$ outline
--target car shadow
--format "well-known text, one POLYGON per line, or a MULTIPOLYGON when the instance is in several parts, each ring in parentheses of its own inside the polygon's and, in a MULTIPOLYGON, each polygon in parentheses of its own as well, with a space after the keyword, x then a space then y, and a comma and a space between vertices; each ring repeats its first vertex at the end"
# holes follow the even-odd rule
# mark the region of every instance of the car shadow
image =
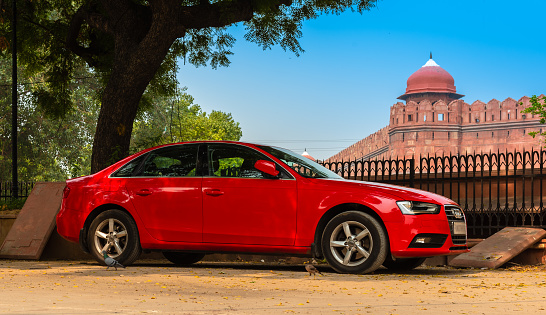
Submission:
MULTIPOLYGON (((187 266, 177 266, 171 263, 164 261, 138 261, 130 266, 139 267, 177 268, 210 269, 221 269, 244 270, 263 271, 286 272, 300 272, 305 271, 304 264, 282 263, 243 262, 238 261, 218 262, 203 261, 187 266)), ((377 275, 421 275, 425 276, 434 275, 468 275, 478 273, 484 271, 479 269, 461 268, 457 268, 446 266, 421 266, 415 269, 407 271, 393 271, 382 267, 370 274, 377 275)), ((317 267, 321 272, 326 273, 342 275, 325 263, 312 264, 317 267)))

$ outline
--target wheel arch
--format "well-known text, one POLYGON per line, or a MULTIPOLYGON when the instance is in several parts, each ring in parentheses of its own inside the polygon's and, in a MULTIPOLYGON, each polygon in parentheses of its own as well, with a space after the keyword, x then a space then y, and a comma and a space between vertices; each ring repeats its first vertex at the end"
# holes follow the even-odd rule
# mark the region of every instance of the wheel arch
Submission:
POLYGON ((130 216, 133 220, 137 226, 138 231, 138 224, 133 215, 123 207, 117 204, 109 203, 108 204, 104 204, 97 207, 89 213, 85 221, 81 233, 80 231, 80 236, 79 240, 80 246, 84 251, 88 253, 90 249, 87 240, 87 235, 91 224, 96 217, 102 213, 109 210, 119 210, 124 212, 130 216))
MULTIPOLYGON (((386 227, 384 222, 377 212, 365 205, 357 203, 343 203, 345 204, 340 204, 333 207, 326 212, 324 214, 319 221, 316 228, 314 237, 313 250, 313 256, 319 258, 323 258, 324 256, 322 250, 322 235, 325 228, 329 221, 336 216, 341 213, 348 211, 357 211, 365 213, 370 215, 378 221, 385 231, 387 239, 387 244, 390 244, 389 237, 386 227)), ((390 247, 389 250, 390 253, 390 247)))

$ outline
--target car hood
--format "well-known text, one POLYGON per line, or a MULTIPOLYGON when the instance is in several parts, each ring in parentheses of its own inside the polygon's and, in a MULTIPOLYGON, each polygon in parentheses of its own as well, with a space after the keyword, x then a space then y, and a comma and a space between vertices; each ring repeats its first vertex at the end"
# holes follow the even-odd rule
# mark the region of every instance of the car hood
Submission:
POLYGON ((338 179, 311 179, 318 185, 324 185, 332 187, 332 185, 345 190, 349 191, 353 190, 372 191, 386 195, 398 200, 409 200, 411 201, 416 200, 430 202, 438 204, 457 204, 449 198, 437 194, 422 190, 389 184, 373 182, 338 179))

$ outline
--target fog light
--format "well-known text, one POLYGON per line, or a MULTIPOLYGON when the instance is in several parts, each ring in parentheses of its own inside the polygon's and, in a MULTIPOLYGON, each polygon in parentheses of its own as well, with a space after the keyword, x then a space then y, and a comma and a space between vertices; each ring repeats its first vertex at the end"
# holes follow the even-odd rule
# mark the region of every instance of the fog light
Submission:
POLYGON ((442 247, 446 240, 449 235, 443 234, 439 234, 426 233, 415 236, 411 243, 410 242, 409 248, 438 248, 442 247))
POLYGON ((423 244, 432 242, 430 237, 418 237, 415 239, 415 243, 423 244))

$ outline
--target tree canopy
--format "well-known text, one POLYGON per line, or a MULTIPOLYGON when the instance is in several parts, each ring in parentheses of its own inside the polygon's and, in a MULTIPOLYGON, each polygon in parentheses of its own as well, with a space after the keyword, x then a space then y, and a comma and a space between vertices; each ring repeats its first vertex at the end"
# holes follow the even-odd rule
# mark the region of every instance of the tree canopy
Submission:
POLYGON ((134 126, 132 139, 130 148, 130 152, 134 153, 152 146, 177 142, 203 140, 227 140, 238 141, 242 136, 242 131, 238 122, 235 122, 231 114, 213 110, 210 114, 203 112, 200 106, 194 103, 194 98, 185 92, 173 99, 165 99, 155 102, 152 109, 147 112, 135 122, 134 126))
MULTIPOLYGON (((43 76, 21 78, 19 86, 19 117, 18 154, 19 178, 23 181, 62 181, 68 178, 90 174, 91 147, 99 112, 98 98, 96 91, 99 86, 98 81, 88 74, 88 70, 83 63, 78 66, 78 76, 87 78, 73 79, 70 84, 72 108, 60 118, 50 117, 37 107, 33 92, 44 87, 43 76)), ((153 146, 173 142, 209 139, 224 140, 239 140, 242 135, 239 125, 229 113, 213 111, 208 115, 202 111, 198 105, 193 103, 193 98, 183 90, 172 97, 154 97, 151 102, 152 106, 140 113, 135 121, 131 142, 131 153, 153 146)), ((0 183, 10 180, 12 143, 11 138, 11 84, 0 84, 0 183)), ((0 59, 0 82, 9 82, 10 71, 10 60, 0 59)))
MULTIPOLYGON (((32 77, 21 76, 18 91, 19 96, 18 115, 18 178, 23 181, 61 181, 67 178, 89 174, 90 170, 91 147, 99 109, 96 91, 99 85, 95 78, 76 79, 67 87, 71 94, 71 101, 74 105, 60 118, 54 118, 44 114, 42 110, 36 106, 36 100, 32 93, 42 88, 46 84, 42 75, 32 77)), ((11 63, 9 59, 0 59, 0 123, 0 181, 8 181, 11 177, 12 149, 11 132, 11 84, 9 84, 11 71, 11 63)), ((78 77, 84 76, 86 72, 85 66, 82 62, 76 71, 78 77)), ((25 68, 20 68, 21 72, 26 73, 25 68)))
MULTIPOLYGON (((538 115, 540 118, 540 123, 542 124, 546 123, 546 96, 544 95, 538 96, 534 95, 529 99, 530 106, 524 109, 521 113, 529 113, 533 115, 538 115)), ((540 131, 533 131, 528 134, 534 137, 538 135, 545 137, 546 135, 546 131, 541 133, 540 131)), ((546 143, 546 138, 542 140, 546 143)))
MULTIPOLYGON (((275 45, 299 55, 303 50, 299 43, 302 33, 302 24, 305 20, 314 19, 323 14, 338 14, 348 9, 361 12, 372 7, 377 0, 139 0, 53 0, 31 1, 17 0, 19 16, 18 31, 20 51, 20 61, 29 73, 44 73, 48 85, 33 93, 41 107, 50 115, 65 116, 74 105, 72 101, 73 92, 67 87, 75 75, 76 65, 83 59, 101 84, 101 107, 93 143, 92 172, 97 171, 106 166, 111 162, 128 154, 134 119, 142 109, 150 106, 153 95, 174 95, 176 88, 177 59, 184 58, 194 65, 227 66, 235 40, 229 32, 229 26, 242 21, 246 30, 245 39, 267 49, 275 45)), ((0 48, 3 54, 9 54, 11 8, 3 1, 1 11, 0 48)))

